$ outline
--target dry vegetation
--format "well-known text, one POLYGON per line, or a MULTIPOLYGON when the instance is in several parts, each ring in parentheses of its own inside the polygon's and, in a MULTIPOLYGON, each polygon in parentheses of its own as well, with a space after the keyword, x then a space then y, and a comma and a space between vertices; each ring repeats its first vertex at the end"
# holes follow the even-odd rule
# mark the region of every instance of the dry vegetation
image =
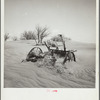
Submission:
POLYGON ((33 31, 24 31, 21 35, 20 39, 23 40, 35 40, 36 45, 40 45, 38 44, 42 45, 43 43, 43 39, 47 37, 50 33, 51 32, 49 32, 47 27, 36 26, 35 30, 33 31))
POLYGON ((9 33, 5 33, 4 36, 4 40, 6 41, 10 38, 9 33))

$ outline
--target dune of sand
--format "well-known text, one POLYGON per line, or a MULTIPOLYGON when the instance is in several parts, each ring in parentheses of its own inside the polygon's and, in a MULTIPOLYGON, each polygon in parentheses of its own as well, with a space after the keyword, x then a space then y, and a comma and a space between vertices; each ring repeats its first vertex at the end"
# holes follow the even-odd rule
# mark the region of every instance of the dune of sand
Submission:
MULTIPOLYGON (((76 62, 73 61, 69 62, 68 61, 64 64, 66 65, 62 65, 63 58, 58 58, 56 62, 55 67, 49 68, 48 67, 43 65, 43 61, 42 60, 34 63, 32 62, 25 62, 21 63, 22 60, 26 58, 26 56, 30 50, 30 49, 34 47, 35 45, 34 41, 28 41, 22 40, 24 41, 11 41, 5 42, 4 53, 4 87, 7 88, 94 88, 95 86, 95 64, 95 45, 93 44, 88 44, 73 42, 66 42, 66 45, 67 49, 71 50, 76 49, 77 51, 76 53, 75 51, 76 58, 76 62)), ((44 46, 39 46, 43 51, 47 51, 47 48, 44 46)))

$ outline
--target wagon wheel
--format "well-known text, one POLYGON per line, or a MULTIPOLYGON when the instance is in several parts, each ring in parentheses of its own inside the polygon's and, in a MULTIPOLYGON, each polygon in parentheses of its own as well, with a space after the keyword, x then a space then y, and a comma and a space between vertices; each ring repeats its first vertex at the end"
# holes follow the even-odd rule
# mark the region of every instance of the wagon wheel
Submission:
POLYGON ((72 52, 71 53, 71 60, 76 62, 75 54, 72 52))
POLYGON ((65 57, 63 61, 63 63, 64 65, 66 61, 75 61, 76 62, 75 54, 73 52, 69 51, 67 51, 65 57))
POLYGON ((39 58, 41 53, 42 55, 43 53, 41 49, 42 48, 36 47, 35 47, 31 49, 26 58, 26 61, 36 62, 37 60, 37 58, 39 58))
POLYGON ((28 54, 29 55, 33 53, 34 53, 34 55, 38 56, 42 53, 44 52, 40 49, 42 48, 37 47, 33 47, 35 48, 32 48, 28 54))

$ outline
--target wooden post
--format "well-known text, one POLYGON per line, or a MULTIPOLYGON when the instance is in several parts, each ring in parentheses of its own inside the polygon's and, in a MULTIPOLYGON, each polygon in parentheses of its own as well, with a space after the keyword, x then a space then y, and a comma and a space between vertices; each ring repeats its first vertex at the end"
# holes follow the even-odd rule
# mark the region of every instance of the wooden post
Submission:
POLYGON ((58 36, 60 36, 63 44, 64 50, 65 51, 66 51, 65 40, 64 42, 63 38, 61 34, 58 36))

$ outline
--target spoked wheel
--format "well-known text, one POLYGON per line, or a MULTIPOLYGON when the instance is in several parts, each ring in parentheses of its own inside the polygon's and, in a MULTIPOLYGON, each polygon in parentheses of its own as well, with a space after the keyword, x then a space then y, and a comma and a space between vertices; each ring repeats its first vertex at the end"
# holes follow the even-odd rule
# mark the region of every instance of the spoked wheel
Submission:
POLYGON ((69 51, 67 51, 63 62, 64 65, 66 61, 75 61, 76 62, 75 54, 73 52, 69 51))
POLYGON ((29 61, 36 62, 38 58, 43 58, 43 50, 42 52, 41 48, 37 47, 35 47, 31 49, 26 58, 26 61, 29 61))
POLYGON ((34 53, 34 55, 38 56, 42 53, 44 52, 40 49, 42 48, 36 47, 35 47, 31 49, 28 55, 34 53))
POLYGON ((75 61, 76 62, 75 54, 72 52, 71 53, 71 61, 75 61))

